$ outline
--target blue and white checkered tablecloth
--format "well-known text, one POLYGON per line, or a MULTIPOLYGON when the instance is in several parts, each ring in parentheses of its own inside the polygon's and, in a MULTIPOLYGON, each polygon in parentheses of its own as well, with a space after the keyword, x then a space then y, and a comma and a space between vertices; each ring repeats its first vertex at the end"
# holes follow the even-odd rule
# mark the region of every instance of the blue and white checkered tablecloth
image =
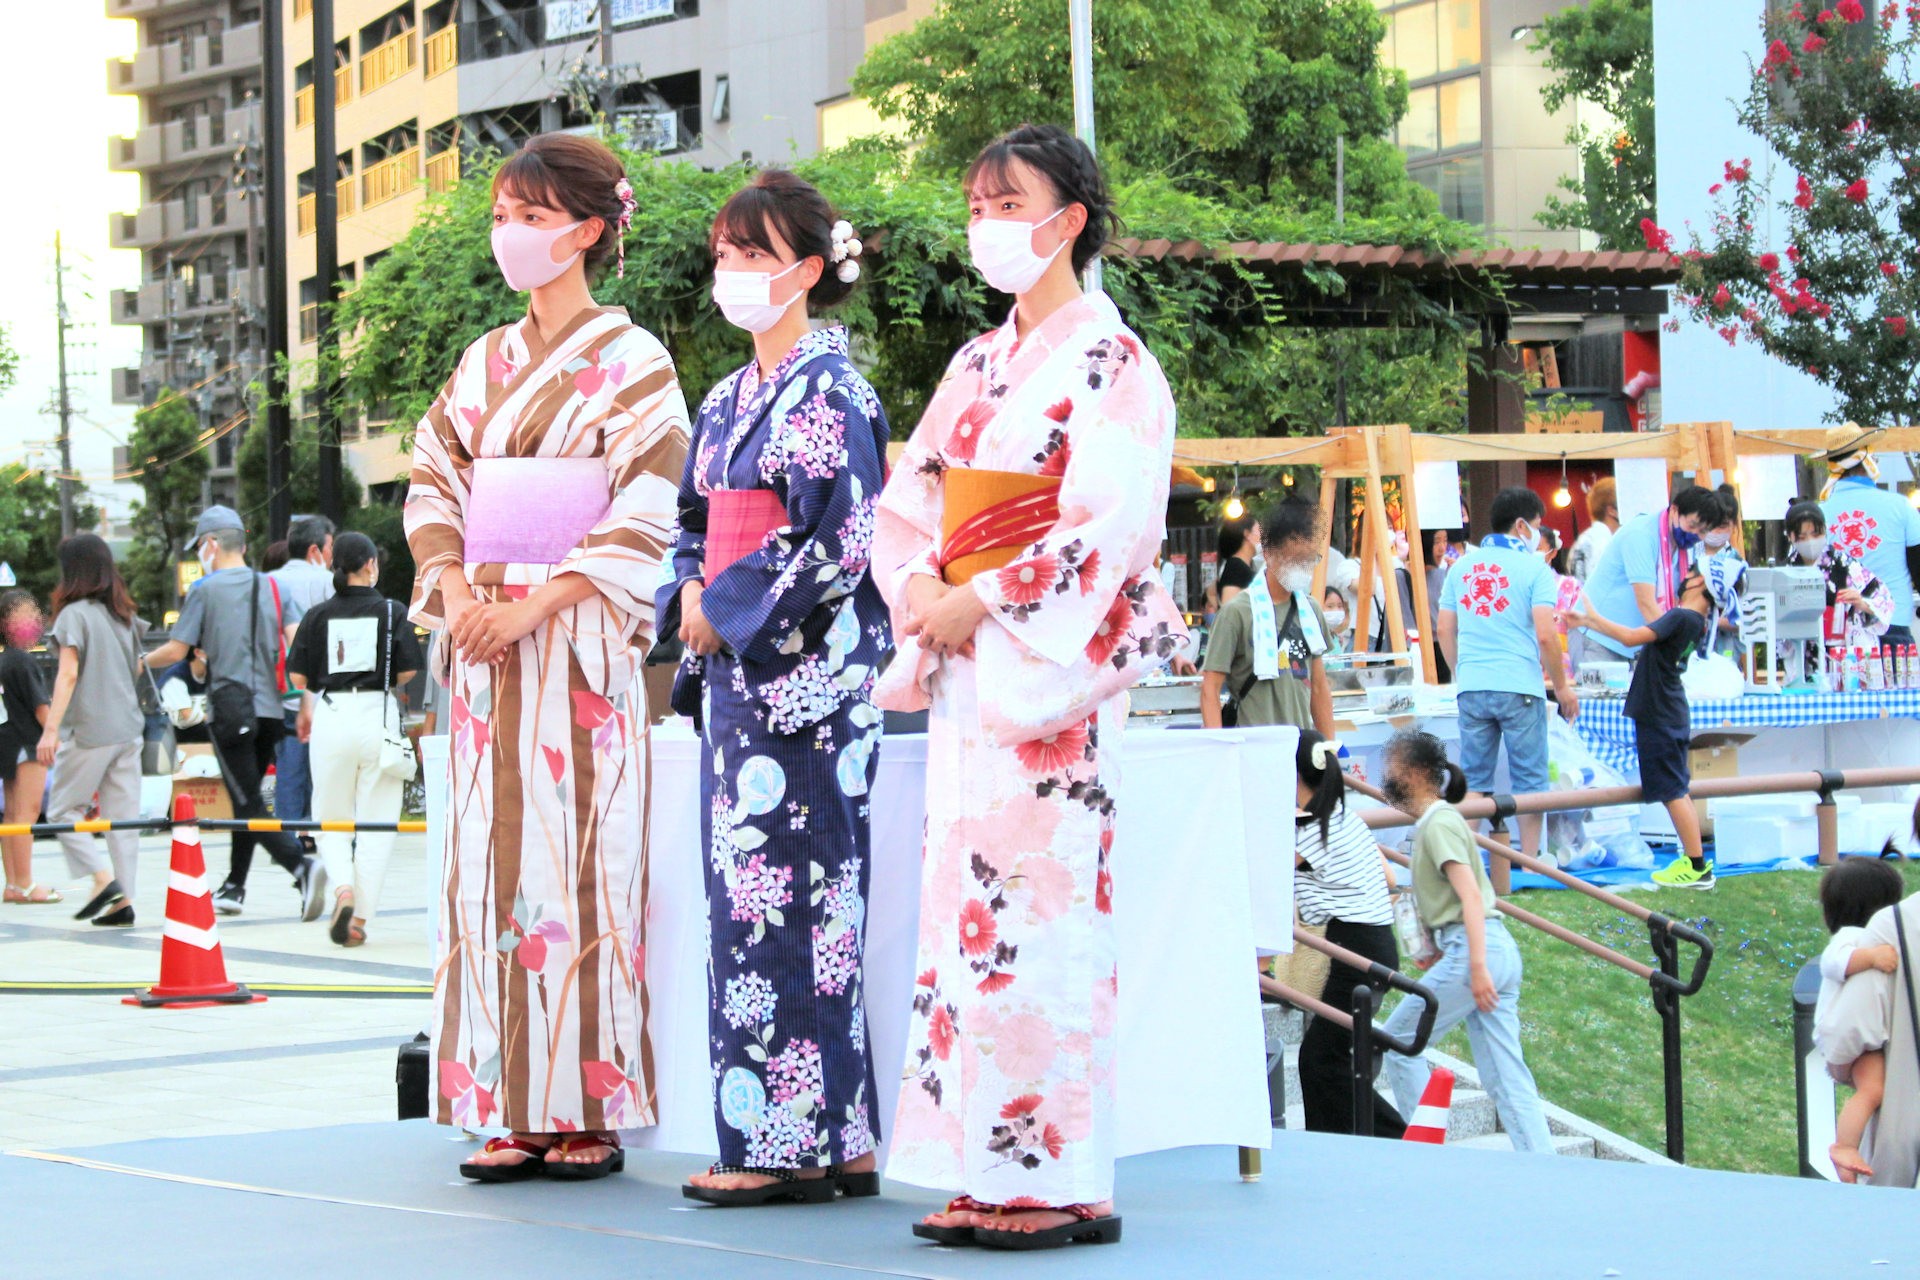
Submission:
MULTIPOLYGON (((1736 699, 1690 700, 1691 733, 1697 736, 1723 729, 1798 727, 1896 717, 1920 719, 1920 690, 1887 690, 1852 693, 1750 694, 1736 699)), ((1623 698, 1583 698, 1573 727, 1601 760, 1630 779, 1638 778, 1634 723, 1625 716, 1623 698)))

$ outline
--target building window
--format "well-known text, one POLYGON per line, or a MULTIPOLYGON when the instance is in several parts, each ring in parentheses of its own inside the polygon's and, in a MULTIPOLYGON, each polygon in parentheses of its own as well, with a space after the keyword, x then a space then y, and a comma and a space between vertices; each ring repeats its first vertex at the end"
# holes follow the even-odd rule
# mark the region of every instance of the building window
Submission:
POLYGON ((1484 158, 1478 153, 1442 159, 1438 162, 1409 167, 1409 176, 1436 193, 1443 215, 1472 224, 1483 224, 1486 220, 1484 158))

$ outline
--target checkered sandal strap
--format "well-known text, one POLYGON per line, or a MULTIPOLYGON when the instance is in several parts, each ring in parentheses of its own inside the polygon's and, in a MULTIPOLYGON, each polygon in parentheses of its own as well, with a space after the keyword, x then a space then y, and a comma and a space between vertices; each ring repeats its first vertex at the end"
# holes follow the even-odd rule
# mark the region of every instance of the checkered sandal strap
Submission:
POLYGON ((799 1181, 798 1175, 793 1171, 781 1169, 749 1167, 716 1162, 708 1169, 709 1175, 746 1175, 768 1177, 784 1183, 791 1183, 799 1181))

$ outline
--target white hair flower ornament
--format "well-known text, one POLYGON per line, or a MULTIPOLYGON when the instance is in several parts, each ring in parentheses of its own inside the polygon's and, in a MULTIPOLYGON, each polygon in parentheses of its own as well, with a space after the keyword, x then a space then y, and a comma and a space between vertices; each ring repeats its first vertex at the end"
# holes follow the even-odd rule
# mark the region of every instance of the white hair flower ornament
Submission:
POLYGON ((850 222, 843 219, 834 224, 830 232, 832 247, 831 260, 838 265, 836 271, 837 277, 841 282, 851 284, 860 276, 860 265, 857 260, 863 252, 863 246, 850 222))

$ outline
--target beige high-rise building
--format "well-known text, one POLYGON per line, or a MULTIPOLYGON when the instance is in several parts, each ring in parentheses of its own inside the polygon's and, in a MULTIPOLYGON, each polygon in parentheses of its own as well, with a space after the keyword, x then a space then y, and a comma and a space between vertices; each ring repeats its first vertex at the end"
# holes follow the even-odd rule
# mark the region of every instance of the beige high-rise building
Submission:
MULTIPOLYGON (((138 132, 108 139, 110 168, 140 175, 143 199, 138 211, 110 215, 110 244, 140 251, 142 266, 139 283, 112 292, 113 322, 142 328, 142 363, 111 373, 115 404, 149 404, 167 387, 187 393, 212 437, 211 497, 230 502, 234 491, 233 455, 246 420, 243 391, 261 369, 260 301, 263 296, 264 238, 259 200, 246 200, 249 141, 257 158, 262 30, 260 0, 107 0, 108 15, 137 20, 138 50, 132 59, 110 59, 106 67, 108 92, 136 96, 140 103, 138 132)), ((128 459, 118 457, 116 471, 125 474, 128 459)))
POLYGON ((1576 116, 1573 106, 1548 114, 1539 95, 1550 77, 1539 56, 1529 48, 1532 32, 1543 18, 1566 7, 1569 0, 1373 0, 1389 27, 1381 48, 1382 61, 1408 74, 1410 105, 1395 134, 1412 176, 1437 193, 1444 214, 1485 227, 1496 240, 1513 246, 1565 250, 1592 248, 1580 232, 1546 230, 1537 220, 1562 177, 1579 177, 1581 156, 1565 137, 1576 116))

